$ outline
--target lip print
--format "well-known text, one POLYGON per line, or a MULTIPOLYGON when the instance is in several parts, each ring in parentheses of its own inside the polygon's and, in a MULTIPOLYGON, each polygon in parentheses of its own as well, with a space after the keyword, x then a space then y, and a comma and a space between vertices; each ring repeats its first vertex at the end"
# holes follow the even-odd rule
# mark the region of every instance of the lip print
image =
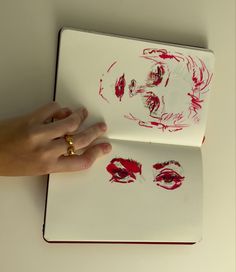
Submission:
POLYGON ((142 165, 138 162, 134 160, 129 159, 117 158, 113 158, 107 166, 106 169, 111 175, 112 176, 110 180, 108 181, 115 182, 124 184, 128 183, 131 183, 136 181, 136 175, 141 175, 142 173, 142 165))
POLYGON ((201 118, 201 114, 206 96, 205 95, 209 90, 209 86, 213 75, 202 60, 196 56, 185 55, 181 53, 168 51, 166 49, 150 48, 144 48, 134 61, 134 68, 132 72, 126 72, 124 67, 121 61, 117 60, 110 64, 100 78, 99 87, 99 95, 108 105, 112 101, 117 102, 117 97, 119 102, 127 101, 127 99, 137 99, 133 97, 141 96, 141 100, 145 109, 145 114, 140 115, 138 111, 134 110, 130 113, 128 107, 126 112, 121 112, 121 116, 134 122, 141 127, 159 129, 163 131, 174 132, 180 131, 191 125, 198 124, 201 118), (182 102, 176 103, 173 112, 173 92, 176 91, 175 99, 182 102), (145 71, 141 75, 139 67, 145 71))
POLYGON ((182 183, 185 178, 182 173, 183 173, 183 169, 180 164, 179 162, 172 160, 161 163, 157 163, 153 165, 154 173, 154 178, 153 182, 155 182, 157 186, 161 187, 168 190, 173 190, 179 188, 182 184, 182 183))

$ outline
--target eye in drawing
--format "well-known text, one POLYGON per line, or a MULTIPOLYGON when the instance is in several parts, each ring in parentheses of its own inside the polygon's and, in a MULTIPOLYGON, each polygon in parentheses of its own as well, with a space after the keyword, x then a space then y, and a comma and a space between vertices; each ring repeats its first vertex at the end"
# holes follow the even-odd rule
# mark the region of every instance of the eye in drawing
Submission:
POLYGON ((142 173, 142 165, 138 162, 134 160, 121 158, 113 158, 107 166, 106 169, 111 175, 110 181, 112 182, 123 183, 123 184, 128 183, 132 183, 136 181, 137 179, 137 175, 141 175, 142 173))
POLYGON ((173 190, 179 188, 182 184, 183 181, 185 177, 183 175, 183 169, 179 162, 178 162, 174 160, 170 160, 162 163, 157 163, 153 165, 153 172, 154 178, 153 182, 158 186, 168 190, 173 190))

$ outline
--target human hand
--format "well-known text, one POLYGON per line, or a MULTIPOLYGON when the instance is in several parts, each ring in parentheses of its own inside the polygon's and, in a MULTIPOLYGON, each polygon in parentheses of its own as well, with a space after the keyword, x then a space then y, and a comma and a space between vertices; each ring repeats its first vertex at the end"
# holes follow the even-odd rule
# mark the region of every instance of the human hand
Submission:
POLYGON ((69 109, 60 107, 55 101, 40 108, 29 114, 19 117, 7 120, 0 121, 0 176, 29 176, 42 175, 57 172, 78 171, 89 168, 97 158, 111 151, 111 145, 108 143, 102 143, 91 146, 91 143, 105 132, 107 128, 104 123, 97 123, 91 126, 80 133, 76 133, 76 131, 87 116, 87 110, 82 108, 73 112, 69 109), (73 135, 73 143, 76 150, 86 149, 81 155, 76 155, 66 156, 68 145, 64 138, 65 134, 73 135), (55 122, 50 122, 53 118, 55 122))

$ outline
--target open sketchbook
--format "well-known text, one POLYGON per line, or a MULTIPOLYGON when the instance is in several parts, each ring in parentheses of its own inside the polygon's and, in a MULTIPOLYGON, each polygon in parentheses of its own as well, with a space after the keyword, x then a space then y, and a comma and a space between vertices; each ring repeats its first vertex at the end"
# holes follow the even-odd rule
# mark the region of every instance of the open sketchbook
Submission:
POLYGON ((202 216, 202 163, 200 146, 205 132, 208 102, 213 73, 214 57, 213 53, 206 49, 160 43, 70 29, 62 29, 60 37, 55 98, 60 104, 76 108, 84 105, 88 110, 89 116, 82 129, 98 121, 105 121, 108 127, 105 141, 111 142, 113 149, 111 153, 98 160, 90 169, 80 172, 51 174, 49 177, 44 227, 44 239, 50 242, 113 242, 136 243, 195 243, 201 239, 202 216))

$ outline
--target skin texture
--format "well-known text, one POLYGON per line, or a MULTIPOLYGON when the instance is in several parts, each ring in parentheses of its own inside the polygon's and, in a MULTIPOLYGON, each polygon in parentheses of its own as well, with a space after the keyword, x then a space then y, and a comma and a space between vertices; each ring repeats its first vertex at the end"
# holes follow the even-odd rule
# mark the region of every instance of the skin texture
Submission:
POLYGON ((96 123, 80 133, 76 133, 81 124, 86 118, 88 114, 87 110, 83 108, 73 111, 68 108, 63 108, 55 102, 51 102, 29 114, 11 119, 0 121, 0 176, 30 176, 43 175, 55 172, 79 171, 90 168, 95 160, 101 156, 110 152, 112 147, 107 143, 103 143, 92 145, 93 141, 104 134, 107 128, 105 123, 96 123), (81 155, 66 156, 68 145, 63 138, 65 134, 73 135, 73 141, 75 149, 83 151, 81 155), (55 121, 51 122, 52 118, 55 121))

